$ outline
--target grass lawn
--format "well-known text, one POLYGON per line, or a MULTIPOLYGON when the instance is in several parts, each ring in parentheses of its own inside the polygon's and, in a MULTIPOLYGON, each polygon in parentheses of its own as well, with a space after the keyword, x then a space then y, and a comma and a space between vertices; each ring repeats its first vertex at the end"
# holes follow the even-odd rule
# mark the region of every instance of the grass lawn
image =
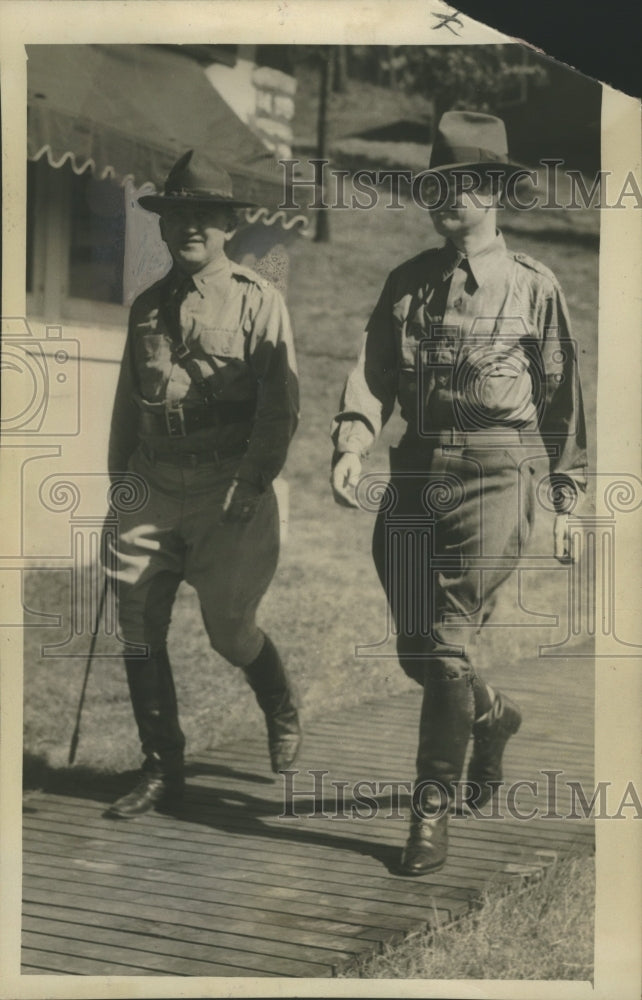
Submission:
POLYGON ((546 870, 541 880, 517 893, 514 889, 491 884, 482 895, 478 909, 452 926, 439 928, 435 932, 414 935, 400 945, 387 948, 384 953, 364 962, 349 974, 361 978, 396 979, 572 980, 592 981, 593 965, 594 859, 589 856, 578 855, 565 858, 546 870))
MULTIPOLYGON (((357 712, 363 698, 382 698, 410 687, 394 658, 355 657, 356 644, 377 642, 384 634, 385 603, 369 555, 373 516, 335 507, 329 490, 330 422, 345 378, 358 351, 365 322, 390 268, 437 240, 426 213, 412 208, 394 212, 381 207, 373 211, 341 211, 332 213, 330 244, 301 240, 292 256, 289 301, 297 338, 302 397, 302 418, 285 471, 290 487, 290 527, 276 579, 261 608, 260 623, 276 638, 300 691, 304 716, 309 719, 352 704, 357 712)), ((194 592, 181 586, 169 636, 182 719, 191 752, 263 730, 263 722, 241 675, 209 650, 194 592)), ((25 746, 28 778, 38 781, 41 767, 64 767, 84 668, 83 660, 42 659, 40 643, 63 640, 70 626, 64 615, 60 628, 28 629, 25 642, 25 746)), ((597 246, 571 232, 552 241, 536 229, 542 222, 534 214, 519 220, 520 234, 507 232, 508 244, 540 259, 555 270, 567 294, 579 347, 590 434, 595 415, 597 299, 597 246)), ((133 767, 140 758, 122 666, 119 659, 96 659, 88 688, 78 764, 105 770, 133 767)), ((25 605, 35 612, 59 612, 69 605, 67 573, 30 571, 25 580, 25 605)), ((492 661, 498 655, 519 660, 549 638, 550 630, 535 628, 491 631, 482 654, 492 679, 492 661)), ((565 579, 551 559, 551 572, 538 572, 530 585, 529 604, 537 611, 556 611, 565 604, 565 579)), ((386 447, 400 435, 400 422, 394 416, 367 467, 369 471, 386 468, 386 447)), ((542 555, 549 551, 550 519, 542 513, 531 547, 542 555)), ((510 617, 517 603, 514 592, 507 592, 497 613, 510 617)))

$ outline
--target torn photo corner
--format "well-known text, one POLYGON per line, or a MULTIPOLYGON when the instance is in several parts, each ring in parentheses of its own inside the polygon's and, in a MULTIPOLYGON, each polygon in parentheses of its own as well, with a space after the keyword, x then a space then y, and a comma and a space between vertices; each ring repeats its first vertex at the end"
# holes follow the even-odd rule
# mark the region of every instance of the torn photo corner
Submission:
POLYGON ((0 619, 2 642, 2 997, 211 996, 467 996, 510 997, 634 997, 640 980, 640 694, 640 301, 642 205, 640 103, 437 0, 307 2, 19 3, 1 0, 3 202, 0 619))

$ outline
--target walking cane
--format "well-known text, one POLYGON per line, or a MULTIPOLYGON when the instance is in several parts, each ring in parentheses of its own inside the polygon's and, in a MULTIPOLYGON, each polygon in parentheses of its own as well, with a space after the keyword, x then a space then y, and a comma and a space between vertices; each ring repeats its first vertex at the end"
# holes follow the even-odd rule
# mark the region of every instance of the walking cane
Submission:
POLYGON ((86 690, 94 654, 98 631, 104 608, 109 580, 105 577, 91 639, 82 687, 77 711, 74 731, 71 738, 68 761, 70 767, 74 762, 79 741, 81 716, 84 704, 86 690))

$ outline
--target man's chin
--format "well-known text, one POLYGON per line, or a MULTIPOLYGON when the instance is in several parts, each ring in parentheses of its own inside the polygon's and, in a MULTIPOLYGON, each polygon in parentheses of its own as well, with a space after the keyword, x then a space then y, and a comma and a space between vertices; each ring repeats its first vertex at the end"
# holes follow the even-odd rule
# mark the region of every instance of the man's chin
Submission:
POLYGON ((197 269, 207 263, 207 255, 204 254, 202 246, 198 245, 181 247, 174 255, 175 260, 187 268, 197 269))
POLYGON ((438 218, 433 217, 433 225, 438 234, 445 236, 460 232, 464 227, 460 219, 450 217, 442 216, 438 218))

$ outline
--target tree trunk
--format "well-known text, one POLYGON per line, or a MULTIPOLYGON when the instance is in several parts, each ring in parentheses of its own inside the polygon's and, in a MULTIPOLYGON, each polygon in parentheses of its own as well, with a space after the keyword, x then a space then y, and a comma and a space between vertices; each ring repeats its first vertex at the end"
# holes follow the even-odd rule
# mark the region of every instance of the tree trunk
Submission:
POLYGON ((342 94, 346 92, 348 69, 348 47, 345 45, 339 45, 334 47, 335 58, 334 59, 334 69, 333 88, 334 92, 342 94))
POLYGON ((397 90, 397 83, 396 70, 394 62, 395 56, 395 46, 388 46, 387 49, 388 73, 389 79, 389 86, 391 90, 397 90))
MULTIPOLYGON (((317 128, 317 150, 316 154, 318 159, 327 159, 327 115, 331 84, 331 65, 333 52, 332 47, 328 46, 324 50, 321 56, 318 115, 317 128)), ((329 217, 329 209, 324 208, 317 210, 317 220, 314 241, 319 242, 329 242, 330 238, 329 217)))

